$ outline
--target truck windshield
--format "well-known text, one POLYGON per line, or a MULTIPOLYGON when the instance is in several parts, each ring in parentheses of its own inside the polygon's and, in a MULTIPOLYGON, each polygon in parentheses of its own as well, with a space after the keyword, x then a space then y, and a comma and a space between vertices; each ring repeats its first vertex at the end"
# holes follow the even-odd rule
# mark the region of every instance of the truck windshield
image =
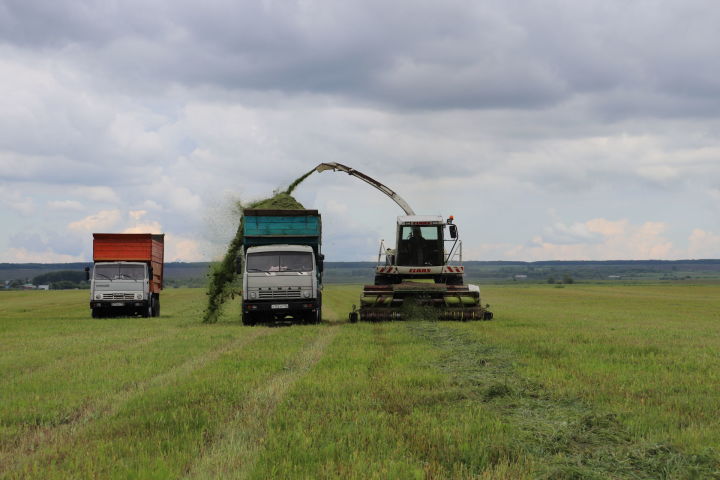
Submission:
POLYGON ((313 270, 312 254, 308 253, 286 252, 265 252, 249 254, 247 258, 247 272, 308 272, 313 270))
POLYGON ((145 267, 142 265, 136 265, 114 264, 104 265, 100 265, 96 265, 94 269, 94 278, 97 280, 115 280, 119 279, 134 280, 145 280, 145 267))

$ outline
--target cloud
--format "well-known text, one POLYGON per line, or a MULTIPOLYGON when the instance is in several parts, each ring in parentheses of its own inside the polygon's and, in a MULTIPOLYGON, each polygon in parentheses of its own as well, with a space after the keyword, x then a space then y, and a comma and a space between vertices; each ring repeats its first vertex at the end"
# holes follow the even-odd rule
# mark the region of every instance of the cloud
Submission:
POLYGON ((664 259, 673 258, 675 254, 672 242, 662 236, 668 226, 660 222, 645 222, 639 225, 633 225, 626 220, 612 221, 600 218, 586 221, 581 231, 597 234, 602 238, 593 237, 592 242, 577 241, 561 243, 540 237, 534 240, 535 246, 526 249, 526 254, 532 259, 570 259, 579 260, 602 259, 664 259))
POLYGON ((696 228, 692 232, 688 240, 688 257, 698 259, 717 258, 720 251, 720 235, 715 234, 701 229, 696 228))
POLYGON ((128 214, 133 220, 137 221, 147 214, 147 210, 133 210, 128 212, 128 214))
POLYGON ((162 226, 157 222, 138 224, 134 226, 126 228, 121 233, 147 233, 158 234, 163 233, 162 226))
POLYGON ((68 228, 72 231, 94 233, 110 231, 121 221, 122 215, 121 210, 115 209, 113 210, 103 210, 77 221, 69 223, 68 228))
POLYGON ((642 259, 675 259, 684 257, 686 252, 678 248, 664 236, 668 226, 661 222, 644 222, 640 224, 634 224, 625 219, 619 220, 610 220, 602 218, 597 218, 569 226, 557 224, 545 229, 550 235, 537 235, 527 244, 499 243, 488 243, 475 247, 467 248, 469 254, 475 257, 497 260, 515 260, 528 261, 551 260, 619 260, 642 259))
MULTIPOLYGON (((120 231, 140 225, 159 226, 168 234, 199 242, 193 254, 223 250, 223 239, 205 231, 205 220, 225 191, 243 200, 262 198, 321 162, 338 161, 363 171, 397 191, 420 213, 454 214, 460 220, 467 251, 501 258, 544 255, 589 257, 680 254, 694 229, 712 233, 718 212, 720 101, 720 64, 714 51, 719 39, 720 6, 708 0, 692 0, 648 10, 647 5, 612 0, 600 3, 531 0, 521 6, 501 0, 428 2, 347 1, 255 2, 214 1, 200 9, 191 1, 53 2, 9 0, 0 9, 0 165, 0 196, 5 232, 0 235, 0 248, 10 248, 13 236, 24 231, 47 239, 46 229, 67 233, 87 248, 86 234, 96 227, 120 231), (654 234, 647 218, 664 227, 654 234), (623 251, 620 241, 639 242, 623 251)), ((391 201, 354 179, 326 172, 308 179, 296 192, 305 204, 327 212, 326 244, 336 260, 373 256, 379 238, 392 238, 396 208, 391 201)))
POLYGON ((47 206, 51 209, 56 210, 60 210, 75 211, 82 210, 86 207, 80 202, 75 200, 53 200, 47 202, 47 206))
POLYGON ((584 223, 575 223, 571 225, 566 225, 559 222, 549 227, 545 228, 541 242, 547 242, 555 244, 599 243, 603 238, 603 231, 597 229, 597 220, 584 223))
POLYGON ((7 187, 0 185, 0 205, 3 205, 23 215, 32 215, 35 211, 35 203, 33 199, 25 195, 20 191, 16 189, 7 187))
POLYGON ((32 251, 22 248, 10 248, 0 254, 0 261, 14 263, 69 263, 85 261, 88 260, 81 256, 62 254, 57 253, 51 250, 37 251, 32 251))
POLYGON ((9 246, 18 250, 22 250, 26 258, 32 253, 37 253, 42 257, 49 253, 60 255, 65 255, 75 257, 81 257, 84 253, 85 242, 83 240, 84 235, 77 232, 71 232, 64 231, 60 232, 47 229, 39 233, 33 232, 20 232, 12 235, 9 239, 9 246))
POLYGON ((130 2, 110 6, 105 2, 87 2, 81 7, 70 2, 58 2, 51 8, 41 1, 8 2, 0 14, 0 36, 8 46, 28 51, 55 50, 72 63, 87 62, 111 88, 163 90, 164 86, 178 84, 193 88, 209 85, 222 90, 328 94, 406 108, 539 108, 567 101, 577 94, 623 94, 641 101, 615 103, 613 109, 653 111, 659 102, 643 98, 666 97, 692 106, 694 97, 718 98, 717 63, 712 61, 720 8, 710 0, 667 5, 648 16, 646 5, 615 1, 597 4, 527 1, 522 7, 497 0, 430 2, 334 2, 320 1, 285 3, 216 1, 200 10, 191 2, 165 0, 151 3, 130 2))
POLYGON ((204 246, 201 241, 185 237, 168 234, 165 240, 166 249, 165 256, 166 261, 177 262, 175 261, 190 262, 208 261, 208 257, 207 246, 204 246))
POLYGON ((73 193, 78 196, 90 202, 105 203, 117 203, 120 201, 120 197, 112 187, 95 185, 89 186, 85 185, 73 188, 73 193))

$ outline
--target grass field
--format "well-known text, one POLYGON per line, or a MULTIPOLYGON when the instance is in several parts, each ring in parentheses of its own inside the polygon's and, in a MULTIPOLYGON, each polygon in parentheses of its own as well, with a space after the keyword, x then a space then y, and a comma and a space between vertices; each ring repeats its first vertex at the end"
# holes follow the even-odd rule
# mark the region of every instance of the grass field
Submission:
POLYGON ((226 310, 225 320, 213 325, 200 324, 206 293, 196 289, 172 289, 164 291, 162 317, 90 320, 86 291, 0 292, 0 478, 568 478, 720 478, 720 286, 590 286, 577 284, 559 288, 548 285, 483 287, 484 298, 497 316, 493 322, 408 322, 348 325, 344 320, 360 289, 354 286, 328 286, 325 293, 325 322, 321 325, 280 328, 242 327, 236 303, 226 310))

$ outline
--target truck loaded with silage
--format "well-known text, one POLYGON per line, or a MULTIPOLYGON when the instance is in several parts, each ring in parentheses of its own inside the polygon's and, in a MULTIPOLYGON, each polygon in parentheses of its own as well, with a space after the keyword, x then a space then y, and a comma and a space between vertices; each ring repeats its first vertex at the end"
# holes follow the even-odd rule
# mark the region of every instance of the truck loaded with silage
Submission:
POLYGON ((239 256, 238 273, 242 275, 242 306, 243 324, 250 325, 288 319, 304 323, 320 323, 322 316, 322 284, 323 256, 321 252, 321 217, 317 210, 295 209, 286 210, 274 209, 245 209, 243 213, 242 232, 242 248, 239 256))

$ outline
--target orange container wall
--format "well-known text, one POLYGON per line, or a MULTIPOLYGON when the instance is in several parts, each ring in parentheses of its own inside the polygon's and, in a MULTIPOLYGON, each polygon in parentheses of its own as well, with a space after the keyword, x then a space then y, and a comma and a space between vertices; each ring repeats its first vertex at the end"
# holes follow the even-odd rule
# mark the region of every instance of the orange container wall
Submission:
POLYGON ((94 262, 109 261, 132 261, 150 263, 153 269, 153 277, 150 289, 152 293, 158 293, 162 289, 163 281, 164 241, 164 234, 138 234, 130 233, 126 234, 112 233, 93 233, 93 258, 94 262))

